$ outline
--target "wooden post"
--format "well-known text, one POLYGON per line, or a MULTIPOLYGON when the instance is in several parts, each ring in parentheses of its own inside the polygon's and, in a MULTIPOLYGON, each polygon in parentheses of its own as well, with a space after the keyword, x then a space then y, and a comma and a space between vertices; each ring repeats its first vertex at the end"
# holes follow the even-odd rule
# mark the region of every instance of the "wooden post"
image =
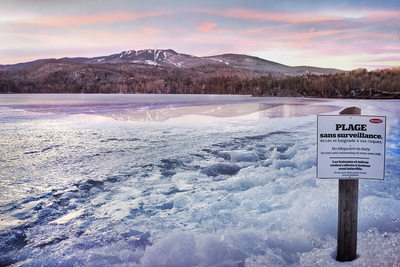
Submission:
MULTIPOLYGON (((359 181, 356 179, 340 179, 339 182, 338 209, 338 222, 337 245, 337 261, 351 261, 356 259, 357 239, 357 230, 358 208, 358 193, 359 181)), ((350 107, 341 111, 339 115, 360 115, 361 111, 360 108, 354 107, 350 107)))

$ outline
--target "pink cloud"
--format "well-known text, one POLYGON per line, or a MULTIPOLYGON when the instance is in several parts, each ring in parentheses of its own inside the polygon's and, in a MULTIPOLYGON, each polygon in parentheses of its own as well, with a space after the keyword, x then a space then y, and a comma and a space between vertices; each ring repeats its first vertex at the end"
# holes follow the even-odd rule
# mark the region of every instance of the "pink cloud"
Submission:
POLYGON ((208 32, 217 26, 217 24, 212 22, 204 22, 203 24, 199 25, 196 27, 199 31, 204 32, 208 32))
POLYGON ((94 15, 68 16, 56 16, 58 17, 50 16, 39 17, 32 19, 19 21, 19 23, 24 24, 55 26, 65 27, 66 26, 81 25, 100 24, 105 23, 124 22, 139 18, 158 16, 164 15, 171 14, 171 12, 163 12, 143 13, 121 12, 111 12, 109 13, 103 13, 94 15))
POLYGON ((399 62, 400 64, 400 57, 383 57, 379 58, 376 58, 372 59, 364 60, 364 62, 399 62))
POLYGON ((331 40, 335 41, 340 40, 345 40, 362 43, 377 41, 383 42, 384 40, 389 41, 389 40, 393 40, 396 38, 396 34, 392 33, 376 32, 365 32, 347 31, 347 32, 331 40))
POLYGON ((400 19, 400 10, 340 10, 336 12, 329 11, 329 13, 323 12, 265 12, 256 10, 240 8, 234 8, 236 9, 214 10, 196 10, 199 12, 217 15, 230 18, 250 20, 271 21, 289 23, 297 23, 328 22, 337 22, 344 21, 348 19, 357 20, 364 19, 374 21, 379 20, 396 19, 400 19))
POLYGON ((156 28, 146 27, 141 27, 142 33, 148 35, 154 35, 159 34, 163 32, 162 30, 156 28))
POLYGON ((339 16, 335 16, 327 14, 319 13, 299 13, 277 12, 264 12, 255 10, 247 9, 228 9, 224 10, 197 10, 200 12, 212 14, 230 18, 251 20, 272 21, 293 23, 306 22, 324 21, 331 20, 339 20, 342 18, 339 16))
POLYGON ((316 38, 317 37, 333 36, 336 35, 347 32, 349 30, 334 30, 318 31, 314 31, 316 30, 312 31, 301 33, 282 35, 278 36, 272 38, 272 39, 279 40, 294 40, 303 41, 316 38))
POLYGON ((373 20, 380 20, 395 19, 400 20, 400 10, 369 10, 365 11, 361 11, 361 13, 364 13, 366 18, 373 20))

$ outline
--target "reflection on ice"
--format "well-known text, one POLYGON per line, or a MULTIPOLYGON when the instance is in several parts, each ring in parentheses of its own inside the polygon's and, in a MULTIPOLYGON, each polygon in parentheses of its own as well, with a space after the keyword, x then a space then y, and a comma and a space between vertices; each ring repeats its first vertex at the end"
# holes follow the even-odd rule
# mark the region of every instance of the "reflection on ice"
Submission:
MULTIPOLYGON (((307 104, 282 104, 271 108, 261 109, 263 111, 261 116, 272 118, 287 117, 300 117, 312 115, 316 115, 329 112, 336 111, 340 109, 340 107, 331 105, 321 105, 315 104, 311 105, 307 104)), ((259 105, 265 105, 264 103, 259 105)))
POLYGON ((290 104, 278 103, 274 104, 258 103, 247 103, 245 104, 207 105, 199 106, 168 108, 137 110, 127 111, 116 114, 103 114, 106 116, 111 116, 113 119, 125 121, 165 121, 174 118, 186 117, 191 118, 194 117, 189 115, 216 117, 219 118, 228 118, 246 116, 246 118, 258 118, 267 117, 271 118, 286 117, 299 117, 329 112, 334 111, 339 109, 339 107, 330 105, 318 105, 296 104, 290 104))
POLYGON ((184 117, 189 118, 203 116, 219 118, 231 118, 244 116, 255 119, 265 117, 273 118, 280 117, 298 117, 323 113, 338 110, 337 106, 317 104, 322 100, 313 99, 281 98, 269 99, 266 103, 265 98, 258 98, 247 96, 189 95, 123 95, 111 95, 107 97, 107 95, 67 95, 63 98, 58 95, 44 95, 41 99, 34 95, 32 100, 29 96, 20 95, 20 97, 7 95, 8 99, 3 99, 0 103, 7 107, 22 109, 33 112, 60 114, 88 114, 104 116, 120 121, 135 121, 139 122, 164 121, 171 119, 184 117))

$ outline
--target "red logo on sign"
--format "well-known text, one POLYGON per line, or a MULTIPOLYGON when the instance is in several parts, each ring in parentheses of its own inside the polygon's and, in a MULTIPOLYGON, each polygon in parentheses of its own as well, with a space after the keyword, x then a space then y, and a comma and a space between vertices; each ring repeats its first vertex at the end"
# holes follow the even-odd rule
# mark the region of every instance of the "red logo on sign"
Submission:
POLYGON ((369 122, 374 123, 380 123, 384 122, 380 119, 376 118, 372 119, 370 119, 369 122))

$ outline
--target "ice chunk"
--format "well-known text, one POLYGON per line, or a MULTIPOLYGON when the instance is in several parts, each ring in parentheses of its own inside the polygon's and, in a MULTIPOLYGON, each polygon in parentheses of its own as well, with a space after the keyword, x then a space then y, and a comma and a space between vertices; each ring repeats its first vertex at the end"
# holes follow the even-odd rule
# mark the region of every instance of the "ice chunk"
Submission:
POLYGON ((147 248, 141 262, 143 266, 154 267, 159 267, 163 266, 168 267, 172 266, 179 267, 193 266, 197 265, 199 261, 196 255, 196 246, 194 236, 193 234, 179 233, 167 236, 165 239, 160 240, 157 244, 147 248))
POLYGON ((231 153, 231 160, 234 162, 256 162, 258 159, 258 157, 256 153, 252 151, 235 151, 231 153))
POLYGON ((64 224, 82 215, 83 213, 83 211, 81 210, 75 210, 77 211, 73 211, 51 222, 51 223, 60 224, 64 224))
POLYGON ((220 162, 222 163, 217 163, 210 166, 202 170, 203 173, 209 176, 228 175, 233 175, 237 174, 240 169, 241 168, 237 165, 236 164, 224 163, 220 162))

